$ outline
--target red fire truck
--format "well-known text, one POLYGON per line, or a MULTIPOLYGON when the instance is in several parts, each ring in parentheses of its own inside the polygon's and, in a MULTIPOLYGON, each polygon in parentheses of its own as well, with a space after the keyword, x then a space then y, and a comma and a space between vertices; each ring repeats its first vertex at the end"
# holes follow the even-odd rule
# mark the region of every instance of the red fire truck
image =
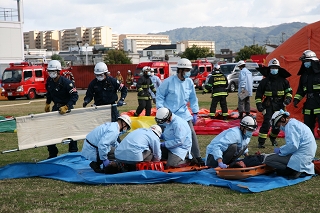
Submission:
MULTIPOLYGON (((8 68, 5 69, 2 76, 2 88, 1 96, 4 96, 8 98, 8 100, 14 100, 20 97, 26 97, 29 99, 33 99, 39 96, 43 96, 46 94, 46 90, 45 85, 48 74, 46 70, 48 64, 34 64, 27 62, 22 62, 20 63, 10 63, 8 68)), ((61 70, 60 74, 74 81, 73 76, 70 70, 61 70)))
POLYGON ((191 75, 190 77, 193 81, 196 87, 200 89, 201 90, 203 89, 202 86, 205 82, 207 76, 211 73, 212 69, 213 68, 212 63, 208 62, 206 58, 205 60, 197 60, 194 62, 192 62, 192 66, 191 75))

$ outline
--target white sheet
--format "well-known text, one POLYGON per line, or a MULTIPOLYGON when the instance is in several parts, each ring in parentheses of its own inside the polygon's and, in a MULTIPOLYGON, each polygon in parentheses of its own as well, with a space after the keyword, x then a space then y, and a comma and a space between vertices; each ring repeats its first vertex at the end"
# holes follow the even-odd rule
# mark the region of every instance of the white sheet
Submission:
POLYGON ((106 106, 101 106, 73 109, 70 111, 72 112, 61 115, 58 111, 18 117, 16 117, 17 133, 19 150, 21 150, 55 144, 61 143, 64 139, 71 138, 75 140, 85 139, 87 134, 96 127, 106 122, 111 122, 111 105, 104 105, 106 106))

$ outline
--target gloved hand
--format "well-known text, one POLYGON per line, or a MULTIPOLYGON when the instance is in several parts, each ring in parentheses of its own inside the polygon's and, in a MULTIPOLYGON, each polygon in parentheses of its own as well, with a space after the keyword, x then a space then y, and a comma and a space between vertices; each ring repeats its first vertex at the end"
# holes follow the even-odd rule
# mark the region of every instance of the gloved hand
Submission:
POLYGON ((245 88, 243 86, 241 89, 241 92, 244 92, 245 88))
POLYGON ((286 106, 290 104, 291 100, 287 98, 286 98, 283 103, 284 106, 286 106))
POLYGON ((124 99, 121 98, 117 103, 117 106, 123 106, 124 102, 124 99))
POLYGON ((202 95, 206 94, 206 92, 204 91, 202 91, 202 95))
POLYGON ((59 108, 59 112, 60 114, 64 114, 68 112, 68 106, 65 105, 59 108))
POLYGON ((299 107, 297 106, 299 102, 297 99, 294 99, 293 104, 294 102, 294 107, 297 108, 299 107))
POLYGON ((228 166, 222 162, 219 162, 218 165, 221 169, 226 169, 228 166))
POLYGON ((279 154, 280 152, 280 148, 276 147, 274 149, 274 153, 279 154))
POLYGON ((50 104, 46 104, 45 107, 44 111, 45 109, 45 112, 50 112, 50 104))
POLYGON ((161 142, 163 143, 160 143, 160 146, 164 148, 166 147, 165 144, 165 142, 161 142))
POLYGON ((260 105, 258 107, 258 111, 261 112, 263 112, 264 108, 260 105))
POLYGON ((153 98, 153 103, 156 104, 156 98, 153 98))
POLYGON ((83 102, 83 107, 85 108, 86 107, 88 103, 86 102, 87 101, 83 102))
POLYGON ((108 166, 110 162, 108 159, 104 159, 106 160, 103 160, 103 163, 104 167, 108 166))
POLYGON ((197 113, 194 113, 193 116, 193 121, 192 121, 194 125, 196 124, 197 120, 197 113))

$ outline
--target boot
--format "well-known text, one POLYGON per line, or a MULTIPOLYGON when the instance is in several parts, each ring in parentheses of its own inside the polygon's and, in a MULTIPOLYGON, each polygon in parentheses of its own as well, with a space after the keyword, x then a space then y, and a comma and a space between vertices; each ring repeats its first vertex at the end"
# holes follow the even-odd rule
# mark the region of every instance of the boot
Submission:
POLYGON ((100 167, 100 165, 96 162, 93 161, 89 164, 92 169, 97 173, 104 173, 104 172, 100 167))
POLYGON ((250 112, 246 112, 246 116, 249 116, 250 114, 250 112))
POLYGON ((265 148, 264 143, 265 145, 265 140, 267 139, 261 138, 259 136, 258 140, 259 144, 258 143, 258 148, 265 148))
POLYGON ((272 146, 278 146, 278 144, 276 140, 276 138, 272 137, 270 137, 270 140, 272 144, 272 146))
POLYGON ((223 116, 223 120, 227 120, 227 116, 223 116))
POLYGON ((134 116, 134 117, 138 117, 139 116, 135 111, 134 116))
POLYGON ((243 112, 240 113, 239 111, 239 115, 237 119, 242 119, 243 117, 243 112))

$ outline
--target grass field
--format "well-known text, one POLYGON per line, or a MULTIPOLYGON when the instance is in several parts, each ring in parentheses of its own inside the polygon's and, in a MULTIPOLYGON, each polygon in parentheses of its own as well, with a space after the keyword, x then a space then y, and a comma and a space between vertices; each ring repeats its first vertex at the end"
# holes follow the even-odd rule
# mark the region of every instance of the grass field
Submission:
MULTIPOLYGON (((141 212, 259 212, 320 212, 320 180, 318 176, 308 181, 296 185, 255 194, 243 194, 226 188, 191 184, 178 184, 174 183, 134 185, 97 185, 75 184, 50 179, 38 178, 13 179, 0 181, 0 212, 141 212)), ((45 99, 37 99, 31 103, 25 99, 11 101, 0 101, 0 116, 19 116, 44 112, 45 99)), ((48 155, 46 147, 24 150, 0 155, 0 166, 18 162, 36 162, 46 159, 48 155)), ((0 133, 0 151, 17 148, 17 133, 0 133)), ((129 92, 126 101, 127 105, 119 108, 120 112, 136 109, 137 105, 136 92, 129 92)), ((204 157, 206 147, 215 135, 199 135, 198 137, 202 156, 204 157)), ((211 100, 208 94, 201 96, 201 90, 198 94, 200 108, 209 108, 211 100)), ((237 109, 237 98, 236 93, 231 93, 227 99, 229 109, 237 109)), ((257 137, 253 137, 249 146, 250 153, 257 152, 257 137)), ((67 153, 67 145, 58 144, 59 154, 67 153)), ((267 141, 267 148, 259 151, 267 153, 274 151, 269 140, 267 141)), ((82 92, 75 108, 81 108, 84 96, 82 92)), ((255 108, 254 98, 251 98, 251 106, 255 108)), ((83 143, 81 140, 78 144, 80 151, 83 143)), ((279 139, 280 145, 284 143, 284 139, 279 139)), ((315 157, 320 157, 319 148, 315 157)), ((55 132, 48 132, 48 138, 55 132)))

